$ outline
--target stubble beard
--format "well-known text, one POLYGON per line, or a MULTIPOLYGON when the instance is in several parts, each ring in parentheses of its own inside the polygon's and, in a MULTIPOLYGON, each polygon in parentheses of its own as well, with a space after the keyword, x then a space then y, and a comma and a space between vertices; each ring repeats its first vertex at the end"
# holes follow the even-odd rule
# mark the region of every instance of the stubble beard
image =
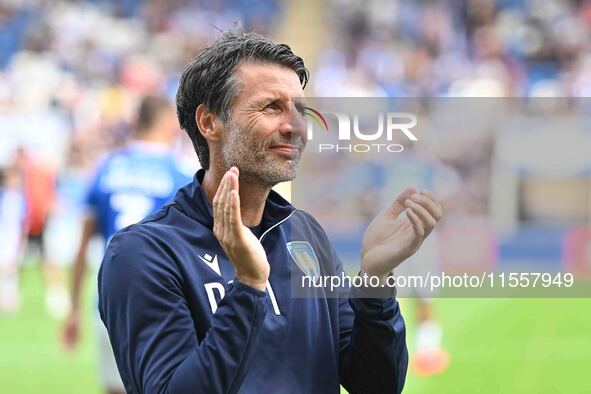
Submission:
POLYGON ((295 158, 288 160, 275 157, 272 153, 268 151, 268 145, 264 146, 258 145, 253 137, 253 133, 248 130, 242 129, 233 122, 229 122, 227 129, 224 135, 222 146, 222 158, 224 166, 228 168, 235 166, 240 170, 240 176, 270 188, 281 182, 290 181, 296 177, 299 166, 299 161, 305 144, 300 137, 295 137, 290 140, 274 141, 272 143, 287 143, 299 147, 299 154, 295 158))

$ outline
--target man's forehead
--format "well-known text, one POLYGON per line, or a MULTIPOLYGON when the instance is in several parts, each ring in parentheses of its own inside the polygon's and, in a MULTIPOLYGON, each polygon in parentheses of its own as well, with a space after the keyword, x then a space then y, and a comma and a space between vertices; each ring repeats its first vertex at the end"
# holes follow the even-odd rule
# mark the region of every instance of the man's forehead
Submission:
POLYGON ((237 69, 241 85, 241 93, 246 94, 249 99, 273 99, 299 97, 303 97, 304 95, 300 80, 296 72, 289 68, 278 64, 258 63, 249 63, 241 63, 237 69))

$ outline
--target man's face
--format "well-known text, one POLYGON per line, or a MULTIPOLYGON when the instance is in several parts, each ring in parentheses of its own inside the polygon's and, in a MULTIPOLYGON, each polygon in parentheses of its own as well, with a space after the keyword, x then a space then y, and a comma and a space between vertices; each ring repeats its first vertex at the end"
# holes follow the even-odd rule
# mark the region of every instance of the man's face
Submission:
POLYGON ((305 125, 301 115, 296 108, 301 106, 292 99, 303 97, 303 91, 297 74, 290 69, 277 65, 244 63, 238 67, 237 71, 240 82, 240 90, 233 103, 231 120, 226 126, 221 150, 223 163, 226 167, 236 166, 244 176, 255 179, 267 186, 273 186, 278 183, 294 179, 296 174, 299 160, 306 143, 305 125))

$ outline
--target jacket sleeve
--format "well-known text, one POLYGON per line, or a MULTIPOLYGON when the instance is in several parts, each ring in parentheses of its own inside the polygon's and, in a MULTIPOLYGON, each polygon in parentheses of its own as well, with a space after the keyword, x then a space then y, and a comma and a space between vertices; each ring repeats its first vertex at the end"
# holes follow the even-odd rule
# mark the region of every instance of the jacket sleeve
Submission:
POLYGON ((144 233, 128 229, 117 234, 111 241, 99 273, 99 309, 101 317, 107 328, 119 370, 127 391, 134 393, 196 393, 200 392, 233 393, 238 391, 246 375, 266 313, 265 293, 237 282, 231 285, 210 322, 210 327, 201 343, 198 342, 194 321, 183 293, 183 278, 165 249, 144 233))
MULTIPOLYGON (((364 295, 356 289, 352 289, 349 298, 344 297, 339 300, 339 324, 340 338, 339 371, 341 384, 352 394, 359 393, 401 393, 404 386, 408 364, 408 356, 405 325, 397 300, 393 297, 389 298, 360 298, 364 295)), ((334 259, 338 273, 342 270, 342 265, 333 248, 334 259)))

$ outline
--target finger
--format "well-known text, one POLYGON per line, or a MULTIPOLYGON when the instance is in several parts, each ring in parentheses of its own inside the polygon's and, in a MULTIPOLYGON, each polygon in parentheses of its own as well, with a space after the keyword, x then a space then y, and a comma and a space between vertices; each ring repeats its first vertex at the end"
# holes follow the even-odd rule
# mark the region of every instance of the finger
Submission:
POLYGON ((230 207, 231 209, 230 202, 232 177, 235 175, 231 172, 228 172, 226 183, 226 187, 224 192, 224 196, 223 219, 224 229, 225 233, 229 232, 231 228, 230 225, 230 207))
POLYGON ((236 189, 235 189, 239 194, 239 171, 237 167, 232 167, 233 172, 236 174, 236 189))
POLYGON ((441 216, 443 216, 443 207, 440 202, 436 195, 427 189, 422 189, 417 192, 421 195, 424 195, 428 197, 439 207, 439 211, 441 212, 441 216))
POLYGON ((241 217, 240 204, 239 193, 235 190, 231 190, 230 195, 230 227, 236 235, 240 229, 242 225, 241 217))
POLYGON ((231 199, 232 191, 238 191, 238 181, 236 173, 237 170, 236 167, 232 167, 227 173, 227 188, 225 192, 226 200, 225 198, 224 213, 224 224, 227 235, 230 235, 232 230, 232 214, 231 210, 232 208, 231 203, 231 199))
POLYGON ((213 200, 212 199, 212 204, 216 204, 219 198, 219 196, 221 192, 221 188, 223 181, 224 177, 221 178, 223 179, 221 179, 215 194, 213 200))
POLYGON ((405 202, 412 195, 418 191, 413 187, 407 188, 400 194, 389 208, 390 213, 396 217, 402 213, 406 207, 405 202))
POLYGON ((221 179, 220 184, 219 184, 212 202, 213 206, 214 226, 215 227, 217 227, 219 223, 217 222, 220 220, 219 211, 219 205, 222 192, 224 183, 225 176, 221 179))
POLYGON ((417 215, 411 210, 413 209, 406 209, 405 211, 406 215, 410 222, 412 226, 414 232, 417 237, 422 238, 424 237, 424 230, 423 225, 421 221, 417 215))
POLYGON ((406 202, 409 208, 411 208, 414 213, 419 217, 423 224, 424 229, 427 234, 433 229, 436 224, 435 218, 422 206, 408 198, 406 202))
POLYGON ((239 187, 238 176, 236 167, 232 167, 230 171, 228 173, 228 185, 229 189, 228 194, 231 190, 235 190, 238 191, 239 187))
POLYGON ((230 229, 235 230, 242 224, 241 220, 239 200, 239 192, 238 171, 236 167, 232 167, 230 171, 231 171, 228 177, 228 189, 229 187, 227 204, 228 216, 228 225, 230 229), (235 205, 236 200, 238 201, 238 205, 235 205), (239 225, 235 228, 236 223, 239 225), (236 197, 233 197, 235 193, 236 197))
POLYGON ((225 180, 226 174, 224 174, 224 175, 220 181, 212 202, 214 205, 218 203, 222 192, 223 186, 225 180))
POLYGON ((216 226, 218 232, 220 237, 223 235, 223 209, 225 201, 225 197, 227 182, 227 174, 225 174, 218 188, 219 196, 218 194, 217 201, 215 206, 214 215, 214 226, 216 226))
POLYGON ((426 195, 417 193, 411 196, 411 200, 415 202, 420 205, 427 210, 432 217, 437 221, 441 220, 442 214, 441 209, 439 205, 431 198, 426 195))

